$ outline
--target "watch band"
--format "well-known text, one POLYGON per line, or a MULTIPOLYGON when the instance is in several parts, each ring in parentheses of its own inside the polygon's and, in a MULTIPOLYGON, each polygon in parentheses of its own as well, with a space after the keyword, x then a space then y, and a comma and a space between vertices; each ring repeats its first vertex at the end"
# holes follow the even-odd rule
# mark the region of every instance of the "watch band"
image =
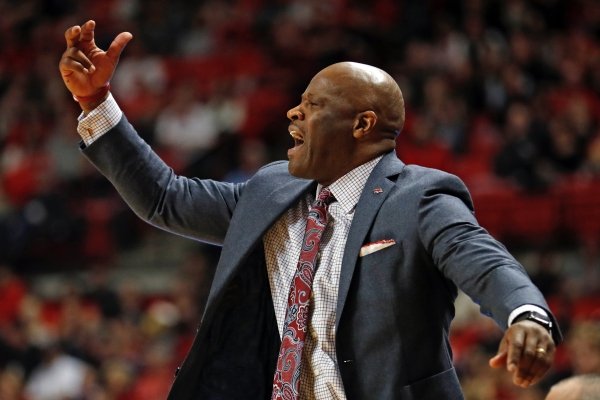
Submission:
POLYGON ((526 311, 515 318, 515 322, 523 321, 524 320, 528 320, 536 323, 544 327, 552 336, 553 330, 553 322, 546 316, 537 312, 533 311, 526 311))

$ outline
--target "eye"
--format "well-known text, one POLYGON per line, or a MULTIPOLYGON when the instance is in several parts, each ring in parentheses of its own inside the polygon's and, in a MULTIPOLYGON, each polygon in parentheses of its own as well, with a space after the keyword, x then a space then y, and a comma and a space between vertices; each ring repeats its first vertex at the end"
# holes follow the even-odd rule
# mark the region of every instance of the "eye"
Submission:
POLYGON ((311 97, 306 96, 304 97, 303 95, 302 104, 303 106, 307 108, 311 108, 318 107, 319 105, 319 103, 315 101, 315 99, 311 97))

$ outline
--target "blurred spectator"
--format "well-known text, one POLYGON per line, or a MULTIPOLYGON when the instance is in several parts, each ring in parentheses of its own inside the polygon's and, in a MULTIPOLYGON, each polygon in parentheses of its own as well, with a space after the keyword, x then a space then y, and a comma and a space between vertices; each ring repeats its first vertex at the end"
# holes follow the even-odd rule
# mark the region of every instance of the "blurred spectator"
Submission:
POLYGON ((567 343, 573 375, 590 374, 600 374, 600 321, 590 320, 576 321, 572 326, 569 334, 567 343))
POLYGON ((545 400, 590 400, 600 398, 600 374, 586 374, 584 375, 578 375, 564 380, 556 384, 552 387, 545 400))
POLYGON ((23 393, 23 374, 22 370, 16 367, 10 367, 0 371, 0 398, 4 400, 26 400, 23 393))
POLYGON ((174 88, 172 98, 166 106, 158 115, 156 119, 155 138, 160 152, 165 153, 169 161, 175 162, 173 166, 182 168, 190 164, 195 159, 204 155, 216 145, 219 132, 215 115, 205 102, 200 101, 196 87, 193 81, 182 81, 174 88))
POLYGON ((582 173, 591 177, 600 177, 600 134, 596 134, 596 136, 592 139, 590 141, 587 151, 586 157, 583 164, 582 173))
POLYGON ((230 80, 222 80, 214 82, 210 90, 208 105, 215 117, 216 126, 219 133, 238 133, 246 116, 246 101, 243 97, 242 88, 243 82, 241 79, 237 82, 230 80))
POLYGON ((120 317, 122 313, 122 306, 118 294, 111 286, 109 280, 109 270, 107 265, 95 265, 90 268, 90 287, 87 292, 87 297, 94 303, 98 305, 102 317, 110 320, 120 317))
POLYGON ((171 355, 173 350, 167 343, 155 342, 148 345, 143 362, 143 367, 131 390, 130 396, 129 400, 164 400, 167 396, 173 380, 173 373, 175 366, 172 361, 171 355))
POLYGON ((542 169, 540 149, 537 140, 540 134, 540 130, 536 125, 530 107, 523 101, 514 101, 508 107, 503 127, 505 142, 495 159, 495 171, 502 177, 509 179, 525 190, 538 191, 546 188, 549 183, 542 169))
POLYGON ((0 263, 0 328, 16 322, 20 312, 22 302, 27 292, 26 284, 17 276, 12 272, 10 266, 0 263))
POLYGON ((131 400, 132 398, 131 389, 134 382, 135 382, 136 372, 130 363, 120 359, 116 358, 114 359, 109 359, 102 364, 100 370, 100 375, 101 389, 98 391, 104 395, 97 396, 101 399, 114 400, 131 400))
POLYGON ((81 361, 73 357, 63 353, 55 343, 51 343, 43 350, 43 356, 42 363, 35 368, 27 382, 24 391, 26 396, 32 399, 39 400, 55 400, 74 399, 81 398, 84 393, 84 387, 86 376, 90 371, 87 365, 81 361))
POLYGON ((466 133, 468 126, 468 110, 465 102, 463 98, 452 93, 450 87, 448 78, 440 75, 432 75, 425 80, 424 85, 424 103, 423 108, 427 114, 422 116, 433 124, 432 130, 450 150, 456 153, 460 153, 465 151, 466 141, 466 133))
POLYGON ((252 38, 248 31, 249 26, 247 21, 252 15, 245 15, 241 11, 241 5, 215 0, 200 2, 196 10, 190 10, 191 14, 191 22, 188 28, 182 33, 182 37, 178 44, 178 52, 184 56, 189 57, 207 55, 222 50, 226 51, 231 47, 243 44, 244 40, 248 40, 252 38))
POLYGON ((552 250, 542 250, 537 254, 538 260, 534 271, 530 272, 531 279, 541 291, 545 294, 546 298, 552 298, 559 294, 560 288, 561 275, 556 265, 555 254, 552 250))
POLYGON ((268 158, 267 150, 263 142, 257 139, 248 139, 240 143, 239 142, 237 159, 238 157, 237 167, 227 173, 224 177, 225 181, 241 183, 249 179, 267 162, 268 158))
POLYGON ((156 53, 148 52, 143 41, 133 40, 128 50, 128 57, 123 58, 111 82, 111 89, 121 105, 129 120, 139 126, 141 134, 149 141, 153 140, 155 120, 158 112, 164 104, 162 96, 166 93, 168 82, 167 72, 163 60, 156 53))
POLYGON ((111 89, 117 98, 125 104, 129 104, 134 99, 139 97, 140 91, 143 87, 148 95, 158 96, 166 90, 167 80, 167 73, 164 66, 164 62, 159 56, 154 53, 148 53, 144 47, 143 41, 133 41, 128 48, 128 55, 119 63, 119 67, 111 81, 112 86, 111 89))
POLYGON ((559 119, 552 119, 549 124, 549 129, 547 142, 540 147, 545 151, 545 155, 548 159, 554 175, 565 174, 571 174, 578 170, 584 161, 587 142, 587 137, 580 137, 577 133, 568 123, 559 119))
POLYGON ((451 150, 447 144, 435 135, 435 128, 433 122, 429 119, 419 115, 411 119, 411 123, 406 127, 397 140, 397 151, 401 159, 408 164, 416 164, 434 168, 447 169, 451 167, 452 154, 451 150))

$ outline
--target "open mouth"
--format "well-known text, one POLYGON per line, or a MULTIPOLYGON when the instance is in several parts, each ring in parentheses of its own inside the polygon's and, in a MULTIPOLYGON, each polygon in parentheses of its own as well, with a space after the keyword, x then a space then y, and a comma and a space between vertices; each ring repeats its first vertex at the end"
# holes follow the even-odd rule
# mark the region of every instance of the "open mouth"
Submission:
POLYGON ((292 137, 294 140, 294 147, 296 147, 302 145, 304 142, 303 138, 297 130, 290 130, 289 132, 292 137))

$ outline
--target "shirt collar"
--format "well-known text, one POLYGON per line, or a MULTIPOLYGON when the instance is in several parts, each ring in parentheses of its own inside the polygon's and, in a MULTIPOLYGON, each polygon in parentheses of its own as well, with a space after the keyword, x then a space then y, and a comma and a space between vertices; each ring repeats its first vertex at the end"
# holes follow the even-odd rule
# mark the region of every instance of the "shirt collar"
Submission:
MULTIPOLYGON (((337 201, 345 212, 349 214, 353 212, 359 200, 361 194, 372 171, 383 156, 379 156, 353 169, 328 186, 337 201)), ((316 193, 318 194, 323 187, 321 184, 318 184, 316 193)))

